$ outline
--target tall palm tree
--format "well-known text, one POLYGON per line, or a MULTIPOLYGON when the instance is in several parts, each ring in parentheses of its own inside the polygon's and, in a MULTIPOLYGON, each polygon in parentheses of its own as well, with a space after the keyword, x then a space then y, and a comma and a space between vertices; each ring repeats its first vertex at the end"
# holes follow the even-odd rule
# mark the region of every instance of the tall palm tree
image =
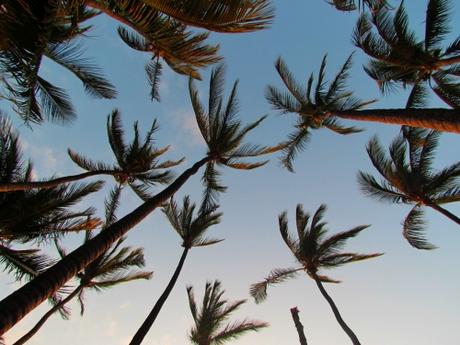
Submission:
POLYGON ((287 212, 283 212, 279 217, 279 226, 281 235, 284 241, 300 265, 300 267, 283 269, 275 269, 262 281, 252 285, 250 291, 251 296, 259 303, 266 299, 268 286, 282 282, 297 275, 299 271, 304 271, 308 276, 314 280, 321 293, 329 304, 339 324, 351 340, 354 345, 359 345, 360 343, 356 335, 344 321, 337 307, 332 299, 325 290, 323 283, 339 283, 340 281, 335 280, 325 275, 319 273, 320 269, 325 268, 334 268, 352 262, 360 261, 375 257, 382 255, 381 253, 365 254, 350 253, 348 252, 342 253, 341 250, 347 240, 354 237, 369 226, 367 225, 361 225, 325 238, 327 232, 326 223, 322 221, 323 216, 326 209, 325 204, 321 205, 312 217, 303 211, 302 205, 298 204, 296 210, 296 220, 298 239, 294 241, 289 233, 287 217, 287 212), (308 224, 311 218, 310 226, 308 224))
POLYGON ((67 69, 82 81, 86 92, 92 96, 100 98, 114 98, 116 94, 114 87, 104 77, 100 69, 91 61, 84 57, 82 48, 76 43, 74 39, 83 35, 90 27, 82 24, 87 20, 95 16, 96 12, 88 9, 82 4, 78 4, 74 1, 57 1, 51 0, 36 2, 29 2, 10 0, 2 1, 2 12, 0 20, 0 29, 2 33, 2 39, 0 43, 0 70, 2 75, 1 82, 3 88, 2 97, 11 101, 18 115, 27 122, 41 123, 46 118, 53 121, 66 122, 72 120, 76 115, 72 104, 65 90, 55 85, 40 75, 40 68, 44 59, 47 58, 67 69))
POLYGON ((220 172, 217 167, 229 167, 234 169, 249 170, 257 168, 266 164, 269 160, 251 163, 245 162, 244 159, 272 153, 282 149, 283 145, 271 146, 262 146, 250 144, 243 144, 244 137, 267 117, 264 116, 242 128, 240 121, 236 118, 239 109, 238 101, 236 97, 238 81, 234 82, 228 101, 224 101, 223 92, 225 67, 221 65, 212 70, 208 100, 208 107, 206 111, 198 96, 198 92, 191 78, 189 82, 190 97, 199 129, 208 148, 207 156, 213 158, 207 162, 205 173, 202 178, 205 188, 202 207, 207 208, 217 203, 218 193, 226 190, 226 186, 222 185, 219 180, 220 172))
POLYGON ((97 161, 93 161, 81 155, 70 149, 68 151, 71 160, 87 172, 43 181, 33 181, 9 183, 0 183, 0 192, 24 190, 28 190, 36 188, 50 188, 58 186, 62 184, 99 175, 106 175, 113 176, 120 187, 127 185, 139 195, 144 200, 150 196, 149 187, 159 184, 166 184, 171 182, 173 175, 169 168, 173 167, 181 163, 183 159, 176 161, 169 161, 160 162, 159 157, 168 151, 169 147, 160 148, 154 147, 153 138, 158 129, 157 120, 153 121, 152 125, 143 142, 140 136, 137 122, 134 123, 134 136, 132 142, 127 144, 124 137, 124 132, 121 122, 121 114, 116 108, 108 117, 107 122, 107 134, 110 145, 116 159, 116 165, 109 165, 103 162, 97 161))
POLYGON ((445 47, 442 42, 450 30, 448 21, 452 2, 448 0, 428 0, 425 22, 425 34, 422 40, 417 39, 416 35, 409 27, 408 17, 402 1, 394 15, 386 8, 382 8, 372 14, 363 14, 357 24, 353 38, 355 45, 363 50, 372 59, 364 69, 370 77, 377 81, 383 92, 391 91, 395 86, 412 87, 411 94, 421 96, 426 92, 426 86, 430 87, 443 101, 452 107, 460 108, 460 85, 458 77, 460 72, 460 37, 445 47), (374 27, 377 33, 372 32, 374 27))
POLYGON ((268 327, 268 323, 250 320, 236 321, 225 323, 231 314, 247 301, 241 300, 230 302, 222 298, 225 291, 221 289, 221 282, 217 280, 212 283, 208 282, 206 284, 201 309, 199 311, 196 303, 192 286, 187 287, 190 308, 195 325, 190 331, 189 338, 193 344, 200 345, 217 345, 224 344, 241 336, 250 331, 257 331, 264 327, 268 327))
POLYGON ((180 210, 174 200, 171 200, 169 204, 164 207, 163 210, 173 228, 178 233, 182 240, 183 251, 177 266, 167 286, 162 294, 157 301, 147 317, 132 339, 129 345, 140 345, 156 319, 173 288, 178 278, 190 249, 194 247, 199 247, 211 245, 220 242, 221 240, 207 238, 205 234, 209 227, 219 223, 222 213, 215 212, 218 206, 205 210, 194 217, 195 204, 191 204, 188 195, 183 199, 183 205, 180 210))
POLYGON ((298 115, 296 129, 289 136, 284 149, 283 163, 289 170, 293 170, 292 161, 298 152, 304 149, 311 135, 311 130, 325 127, 337 133, 344 135, 355 133, 361 131, 355 127, 345 127, 337 119, 344 119, 420 127, 456 133, 460 133, 460 113, 459 109, 427 108, 420 109, 414 107, 398 109, 362 109, 368 105, 375 102, 375 100, 363 101, 353 96, 353 92, 346 89, 346 84, 353 57, 350 55, 335 77, 328 83, 325 79, 326 56, 323 58, 317 79, 316 85, 313 89, 314 77, 312 73, 308 80, 306 89, 296 81, 283 60, 279 58, 275 64, 276 69, 288 91, 284 92, 273 86, 268 86, 266 90, 266 98, 271 105, 282 114, 293 113, 298 115))
MULTIPOLYGON (((76 275, 79 282, 78 286, 69 294, 52 308, 45 313, 29 332, 28 332, 12 345, 21 345, 27 342, 30 338, 34 336, 50 317, 60 308, 77 296, 80 306, 82 316, 84 312, 84 292, 90 290, 101 291, 119 284, 141 279, 150 279, 152 276, 152 272, 142 271, 131 271, 132 266, 142 268, 145 264, 143 252, 142 248, 133 249, 129 247, 121 247, 126 238, 124 237, 119 240, 99 257, 92 262, 76 275)), ((104 228, 116 220, 115 212, 119 202, 120 192, 116 188, 111 194, 110 198, 106 202, 106 220, 104 228)), ((65 251, 56 241, 56 245, 61 258, 67 256, 65 251)), ((84 244, 92 237, 91 231, 85 232, 84 244)))
MULTIPOLYGON (((196 116, 208 145, 207 155, 187 169, 170 184, 160 192, 151 197, 136 209, 108 227, 106 231, 100 233, 83 245, 76 249, 45 272, 4 299, 0 303, 0 334, 6 331, 60 287, 106 250, 158 207, 162 206, 168 200, 203 166, 209 163, 239 167, 245 165, 251 167, 250 163, 239 162, 240 157, 251 157, 259 154, 272 152, 275 148, 264 148, 244 143, 245 135, 261 123, 261 119, 247 126, 242 126, 241 122, 236 119, 235 101, 231 102, 225 111, 226 116, 222 117, 222 112, 213 110, 208 114, 201 108, 197 108, 200 104, 197 100, 196 90, 192 86, 191 94, 196 116), (221 141, 216 141, 217 137, 221 141)), ((217 96, 215 91, 223 89, 214 83, 218 80, 223 83, 221 72, 222 66, 213 71, 211 81, 211 94, 214 100, 221 101, 222 95, 217 96)), ((214 203, 207 203, 202 209, 206 209, 214 203)), ((253 163, 252 167, 260 166, 264 163, 253 163)), ((235 86, 232 93, 234 96, 235 86)))
POLYGON ((437 172, 433 170, 432 166, 435 152, 438 143, 439 133, 434 131, 426 131, 418 129, 404 127, 389 147, 390 158, 385 153, 376 136, 370 140, 367 146, 367 151, 373 165, 381 175, 383 179, 379 182, 371 175, 363 172, 359 173, 358 178, 362 191, 367 195, 379 200, 414 205, 403 222, 403 235, 412 246, 419 249, 435 249, 424 237, 423 206, 432 208, 460 225, 460 218, 440 206, 452 202, 460 201, 460 161, 437 172))

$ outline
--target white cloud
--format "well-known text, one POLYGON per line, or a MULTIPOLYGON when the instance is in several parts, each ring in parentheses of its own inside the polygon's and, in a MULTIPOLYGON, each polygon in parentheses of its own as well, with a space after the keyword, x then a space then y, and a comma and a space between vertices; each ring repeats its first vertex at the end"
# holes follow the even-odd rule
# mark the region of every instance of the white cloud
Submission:
POLYGON ((203 144, 204 142, 202 137, 198 126, 196 122, 194 113, 189 110, 178 109, 174 113, 175 124, 186 137, 186 139, 189 144, 198 145, 203 144))

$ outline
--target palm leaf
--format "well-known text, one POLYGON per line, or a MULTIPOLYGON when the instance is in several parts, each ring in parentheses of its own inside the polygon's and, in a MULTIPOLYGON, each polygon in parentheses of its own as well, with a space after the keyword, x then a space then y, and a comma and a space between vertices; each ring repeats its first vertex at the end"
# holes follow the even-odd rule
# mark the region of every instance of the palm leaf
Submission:
POLYGON ((254 299, 256 303, 260 303, 264 301, 267 297, 267 289, 270 285, 274 285, 285 281, 296 276, 299 270, 300 272, 304 268, 287 268, 285 269, 276 269, 272 270, 268 276, 262 281, 251 285, 250 290, 250 294, 254 299))
POLYGON ((418 249, 431 250, 437 248, 431 244, 427 241, 424 233, 425 229, 424 227, 423 212, 418 206, 414 206, 405 219, 403 225, 403 235, 409 243, 412 246, 418 249))

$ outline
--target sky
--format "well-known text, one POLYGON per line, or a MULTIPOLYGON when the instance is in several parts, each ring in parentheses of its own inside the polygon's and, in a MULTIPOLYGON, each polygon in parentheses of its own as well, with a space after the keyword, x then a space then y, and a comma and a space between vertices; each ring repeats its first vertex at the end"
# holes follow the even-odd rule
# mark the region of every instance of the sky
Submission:
MULTIPOLYGON (((428 252, 414 249, 402 238, 402 222, 411 206, 386 204, 367 198, 360 192, 356 177, 359 170, 375 174, 364 148, 371 137, 377 134, 385 148, 398 133, 399 126, 346 122, 365 128, 364 132, 350 136, 340 136, 323 130, 315 131, 307 148, 295 161, 295 174, 281 167, 278 154, 271 155, 269 164, 254 171, 223 171, 223 181, 230 188, 220 199, 223 221, 209 231, 210 236, 226 239, 217 245, 192 249, 174 290, 144 342, 150 345, 180 345, 189 343, 187 336, 192 320, 187 301, 186 286, 192 284, 199 299, 202 295, 206 281, 221 280, 228 300, 247 299, 247 303, 232 316, 234 320, 248 318, 269 322, 271 327, 244 336, 232 343, 236 345, 263 345, 297 344, 298 340, 289 309, 297 305, 309 344, 317 345, 346 344, 350 341, 335 320, 331 310, 311 279, 304 275, 269 289, 267 301, 257 306, 249 295, 249 286, 265 277, 273 268, 292 267, 296 263, 279 235, 277 216, 287 210, 292 232, 296 204, 301 203, 306 211, 313 212, 323 203, 329 205, 325 217, 332 234, 363 224, 371 224, 370 228, 348 242, 346 250, 363 253, 382 252, 382 257, 324 272, 343 283, 325 285, 346 320, 363 344, 382 345, 407 345, 458 344, 460 272, 458 268, 460 233, 456 224, 431 210, 426 210, 428 225, 427 238, 439 248, 428 252)), ((145 134, 154 118, 161 125, 156 139, 159 146, 172 145, 167 159, 186 157, 186 161, 174 170, 179 173, 204 156, 206 149, 195 124, 187 88, 187 79, 165 68, 160 88, 161 102, 151 102, 143 67, 149 56, 132 50, 123 44, 116 34, 117 23, 101 16, 93 21, 94 27, 82 44, 117 88, 120 97, 112 101, 95 100, 85 95, 78 80, 52 63, 44 63, 42 73, 69 91, 78 113, 78 119, 68 127, 48 123, 28 129, 10 114, 21 136, 24 156, 34 160, 37 178, 60 176, 82 172, 67 158, 66 149, 70 148, 91 158, 114 162, 105 132, 106 116, 115 108, 120 109, 127 134, 132 134, 131 125, 137 120, 145 134)), ((323 55, 328 54, 327 77, 332 78, 351 52, 356 50, 349 39, 359 13, 340 13, 323 1, 274 0, 276 17, 270 29, 243 35, 211 34, 211 41, 219 43, 226 67, 226 90, 239 78, 240 117, 246 124, 267 113, 267 119, 247 138, 252 144, 273 145, 286 138, 295 120, 295 115, 278 115, 264 99, 264 88, 270 84, 283 88, 273 62, 281 55, 297 79, 303 84, 311 72, 317 72, 323 55)), ((76 344, 127 344, 167 284, 181 254, 180 240, 158 209, 129 233, 128 244, 134 247, 144 246, 147 270, 155 271, 153 279, 121 285, 99 293, 87 291, 85 317, 80 317, 77 303, 70 303, 73 313, 67 322, 55 314, 29 343, 33 345, 76 344)), ((382 97, 375 82, 364 73, 362 66, 367 60, 362 52, 356 51, 349 85, 361 99, 379 98, 375 107, 403 107, 408 93, 401 89, 389 96, 382 97)), ((452 164, 458 159, 459 136, 443 133, 435 160, 436 169, 452 164)), ((45 302, 5 334, 8 345, 26 332, 50 306, 45 302)), ((427 0, 406 2, 412 28, 422 35, 427 0)), ((200 172, 188 181, 175 197, 179 202, 187 193, 198 203, 201 196, 200 172)), ((94 204, 102 215, 104 198, 115 182, 108 178, 105 189, 81 204, 78 209, 94 204)), ((118 216, 123 216, 140 204, 139 198, 125 189, 118 216)), ((6 296, 19 286, 3 271, 0 275, 0 296, 6 296)), ((459 4, 452 1, 452 41, 460 30, 459 4)), ((196 83, 202 99, 206 99, 210 72, 203 70, 203 81, 196 83)), ((64 241, 68 250, 78 246, 82 236, 75 236, 64 241)), ((460 215, 460 205, 447 205, 450 211, 460 215)), ((430 105, 441 106, 434 97, 430 105)))

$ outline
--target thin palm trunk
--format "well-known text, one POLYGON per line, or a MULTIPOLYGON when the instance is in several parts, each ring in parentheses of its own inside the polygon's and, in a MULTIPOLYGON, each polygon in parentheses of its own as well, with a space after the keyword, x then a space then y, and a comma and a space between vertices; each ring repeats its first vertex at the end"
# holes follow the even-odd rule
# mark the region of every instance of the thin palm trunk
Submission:
POLYGON ((133 211, 116 222, 75 250, 39 276, 8 296, 0 302, 0 335, 3 334, 43 301, 54 293, 68 281, 91 262, 97 258, 118 240, 153 211, 160 206, 176 193, 185 182, 210 160, 210 157, 205 157, 186 170, 170 185, 162 191, 151 198, 138 207, 133 211))
POLYGON ((430 108, 428 109, 408 108, 402 109, 376 109, 349 111, 336 111, 330 115, 345 119, 361 121, 368 121, 388 124, 412 126, 413 127, 427 128, 435 130, 455 133, 460 134, 460 109, 430 108))
POLYGON ((436 204, 428 204, 428 206, 434 209, 447 217, 459 225, 460 225, 460 218, 453 214, 447 210, 436 204))
POLYGON ((342 318, 338 309, 335 304, 333 300, 328 294, 324 288, 321 281, 319 279, 315 279, 315 281, 321 293, 325 299, 326 299, 330 306, 339 324, 347 335, 348 335, 354 345, 361 345, 357 337, 354 333, 345 322, 342 318))
POLYGON ((48 319, 52 315, 60 308, 62 307, 72 299, 84 288, 81 284, 77 288, 64 299, 51 308, 48 312, 46 312, 29 332, 28 332, 12 345, 21 345, 27 342, 31 337, 35 335, 48 319))
POLYGON ((167 286, 162 294, 159 298, 149 314, 128 345, 140 345, 150 329, 156 319, 173 288, 177 280, 182 268, 186 258, 189 248, 184 248, 182 255, 176 268, 167 286))
POLYGON ((299 314, 299 310, 295 307, 290 309, 293 320, 299 337, 299 341, 301 345, 308 345, 306 337, 304 333, 304 328, 301 322, 300 321, 299 314))
POLYGON ((44 189, 48 188, 52 188, 64 183, 68 183, 98 175, 105 175, 118 176, 126 174, 120 171, 110 170, 97 170, 95 171, 91 171, 75 175, 66 176, 50 180, 45 181, 41 181, 6 183, 0 183, 0 192, 7 192, 29 190, 37 188, 44 189))

